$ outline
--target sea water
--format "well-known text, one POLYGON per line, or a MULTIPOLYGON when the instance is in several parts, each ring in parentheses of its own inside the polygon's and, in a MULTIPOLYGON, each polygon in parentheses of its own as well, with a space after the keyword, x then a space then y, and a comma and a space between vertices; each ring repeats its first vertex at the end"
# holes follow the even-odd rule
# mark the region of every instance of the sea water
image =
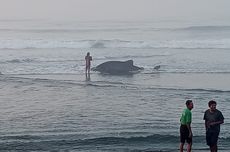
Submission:
POLYGON ((229 130, 230 108, 229 104, 230 86, 230 51, 230 26, 222 25, 189 23, 183 24, 171 21, 139 22, 61 22, 25 20, 1 20, 0 37, 0 84, 0 151, 76 151, 89 152, 94 151, 98 152, 105 151, 112 152, 135 151, 178 151, 179 139, 179 120, 187 99, 192 99, 194 103, 192 126, 193 134, 193 149, 200 151, 209 149, 205 142, 205 131, 203 117, 204 112, 208 107, 208 100, 217 100, 217 108, 224 114, 225 122, 221 127, 219 146, 220 151, 229 150, 229 143, 230 135, 229 130), (132 75, 105 75, 91 71, 90 78, 86 78, 84 73, 85 67, 84 57, 88 51, 93 56, 92 66, 94 67, 106 61, 116 60, 123 61, 132 59, 137 66, 144 67, 142 72, 132 75), (159 71, 153 68, 160 64, 159 71))

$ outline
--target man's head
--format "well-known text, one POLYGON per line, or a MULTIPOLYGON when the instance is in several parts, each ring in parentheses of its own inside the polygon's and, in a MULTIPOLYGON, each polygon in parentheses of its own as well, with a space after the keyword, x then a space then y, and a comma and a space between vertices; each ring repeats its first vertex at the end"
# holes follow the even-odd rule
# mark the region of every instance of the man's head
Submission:
POLYGON ((192 100, 187 100, 186 103, 187 108, 191 110, 193 109, 193 104, 192 100))
POLYGON ((217 105, 216 101, 212 100, 210 101, 209 101, 208 105, 211 111, 215 111, 216 109, 216 103, 217 105))
POLYGON ((91 55, 90 54, 90 52, 87 52, 87 56, 91 55))

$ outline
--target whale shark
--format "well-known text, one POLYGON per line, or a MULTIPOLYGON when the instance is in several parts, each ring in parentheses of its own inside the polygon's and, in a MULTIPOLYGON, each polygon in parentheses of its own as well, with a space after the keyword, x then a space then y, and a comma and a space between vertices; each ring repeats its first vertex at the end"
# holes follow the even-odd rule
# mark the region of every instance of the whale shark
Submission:
POLYGON ((108 61, 101 64, 91 69, 94 71, 97 71, 103 74, 122 75, 127 74, 132 74, 137 73, 144 69, 143 67, 140 67, 133 65, 133 60, 128 60, 126 61, 108 61))

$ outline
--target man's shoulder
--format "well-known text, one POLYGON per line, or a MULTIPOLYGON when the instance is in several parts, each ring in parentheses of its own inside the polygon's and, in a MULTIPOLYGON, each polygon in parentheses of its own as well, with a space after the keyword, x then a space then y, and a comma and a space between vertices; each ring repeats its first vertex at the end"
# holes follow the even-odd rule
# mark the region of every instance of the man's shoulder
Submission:
POLYGON ((183 109, 183 112, 186 112, 187 110, 187 108, 183 109))
POLYGON ((190 109, 186 108, 184 109, 187 111, 192 111, 190 109))
POLYGON ((192 111, 187 108, 185 108, 183 112, 189 114, 187 113, 192 113, 190 112, 192 111))
POLYGON ((209 114, 210 116, 210 112, 208 108, 204 113, 204 121, 206 119, 209 114))
POLYGON ((220 115, 222 115, 222 112, 220 110, 216 109, 216 113, 220 115))
POLYGON ((221 113, 221 111, 217 109, 216 108, 216 112, 221 113))
POLYGON ((208 113, 209 111, 209 109, 205 110, 205 113, 208 113))

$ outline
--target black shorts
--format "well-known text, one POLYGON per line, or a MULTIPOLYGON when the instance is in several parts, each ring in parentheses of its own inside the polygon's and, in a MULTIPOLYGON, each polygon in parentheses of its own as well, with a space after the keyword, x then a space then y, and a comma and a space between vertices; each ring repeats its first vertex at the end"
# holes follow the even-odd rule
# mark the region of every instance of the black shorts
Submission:
POLYGON ((186 140, 187 142, 187 143, 191 144, 192 142, 192 137, 189 137, 189 130, 187 126, 188 125, 181 125, 180 128, 180 141, 181 143, 185 143, 186 140))
POLYGON ((206 139, 207 145, 212 146, 217 145, 217 144, 219 133, 218 131, 207 130, 206 133, 206 139))

